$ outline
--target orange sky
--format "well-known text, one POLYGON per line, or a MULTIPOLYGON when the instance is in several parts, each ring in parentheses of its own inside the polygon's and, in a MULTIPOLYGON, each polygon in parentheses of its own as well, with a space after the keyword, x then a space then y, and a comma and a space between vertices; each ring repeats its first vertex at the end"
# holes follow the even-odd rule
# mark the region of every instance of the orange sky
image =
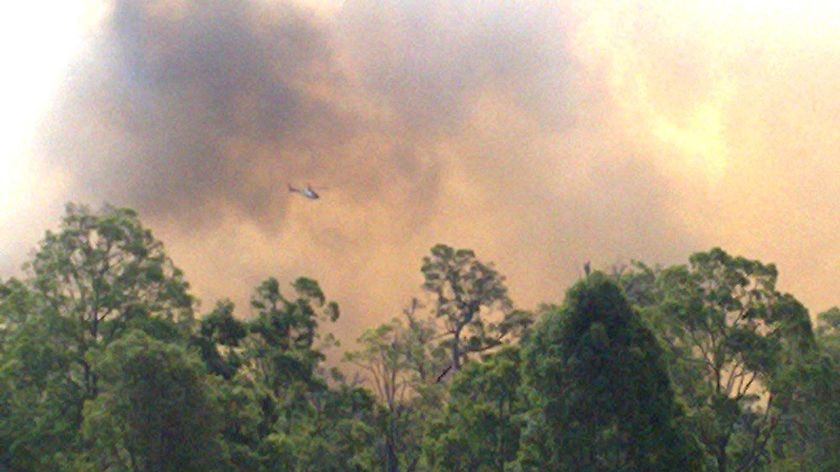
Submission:
POLYGON ((38 61, 19 54, 10 60, 18 73, 2 84, 7 97, 19 97, 11 111, 4 111, 0 169, 0 272, 12 275, 47 227, 56 226, 64 201, 109 202, 137 208, 191 282, 206 308, 223 295, 244 302, 253 286, 270 274, 288 281, 301 274, 317 278, 345 310, 337 329, 352 340, 366 327, 394 316, 420 289, 420 260, 436 242, 474 249, 507 276, 514 300, 525 307, 560 299, 586 259, 601 268, 632 259, 668 264, 682 262, 693 252, 714 246, 780 266, 781 284, 817 312, 838 303, 840 286, 840 132, 840 6, 835 2, 725 1, 592 1, 570 2, 389 1, 299 2, 182 0, 174 2, 82 1, 72 12, 76 28, 59 31, 49 20, 5 33, 4 41, 30 45, 38 61), (293 197, 285 191, 286 182, 331 186, 317 203, 293 197), (73 45, 54 57, 42 53, 56 43, 73 45), (28 76, 53 77, 33 85, 28 76), (12 126, 24 114, 30 124, 12 126))

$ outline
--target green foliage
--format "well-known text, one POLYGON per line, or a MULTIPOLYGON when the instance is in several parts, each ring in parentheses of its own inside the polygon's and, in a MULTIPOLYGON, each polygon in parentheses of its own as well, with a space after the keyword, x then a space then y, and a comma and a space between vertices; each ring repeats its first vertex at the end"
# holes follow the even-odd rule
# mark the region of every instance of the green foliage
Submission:
POLYGON ((4 353, 3 349, 11 345, 11 341, 16 332, 37 309, 37 299, 30 289, 22 281, 12 278, 5 282, 0 281, 0 355, 4 353))
POLYGON ((203 366, 197 357, 180 346, 159 341, 140 331, 132 331, 113 343, 103 352, 89 352, 90 360, 101 375, 101 390, 95 399, 88 401, 85 406, 85 418, 82 431, 85 439, 90 445, 90 455, 101 470, 182 471, 214 470, 222 457, 218 437, 221 428, 217 406, 206 386, 203 366))
POLYGON ((774 382, 774 388, 777 392, 778 417, 773 419, 779 423, 773 433, 771 447, 773 455, 772 470, 790 470, 829 471, 840 470, 840 451, 837 447, 840 442, 840 364, 828 355, 817 353, 812 353, 799 359, 779 373, 774 382))
POLYGON ((262 471, 282 470, 301 472, 373 471, 381 461, 374 449, 375 433, 372 427, 374 400, 365 390, 345 386, 337 390, 323 390, 316 395, 312 414, 295 423, 294 427, 286 431, 274 432, 263 438, 258 450, 262 471))
POLYGON ((309 396, 311 391, 323 388, 325 382, 316 375, 316 370, 325 357, 321 350, 334 344, 332 336, 325 337, 324 346, 316 344, 321 338, 317 330, 320 321, 335 321, 338 316, 338 306, 333 302, 327 302, 316 281, 300 277, 292 285, 298 298, 292 300, 285 298, 280 291, 278 280, 272 277, 261 283, 257 288, 251 302, 252 307, 257 310, 257 317, 247 325, 249 335, 245 341, 244 356, 249 370, 261 390, 260 403, 263 419, 260 429, 262 437, 275 431, 289 432, 296 423, 307 416, 314 407, 309 396))
POLYGON ((98 212, 70 204, 57 232, 48 232, 28 264, 26 278, 0 281, 0 470, 53 471, 374 471, 701 470, 835 471, 840 468, 840 308, 821 313, 815 334, 806 310, 793 296, 776 291, 776 267, 714 250, 693 255, 687 265, 663 268, 637 263, 608 277, 596 272, 571 288, 563 305, 540 305, 541 322, 532 329, 532 314, 514 309, 502 276, 470 250, 437 245, 423 261, 424 290, 431 294, 432 317, 420 318, 416 299, 400 318, 365 331, 344 358, 367 375, 364 389, 357 372, 349 385, 341 372, 324 368, 325 350, 339 344, 322 328, 339 317, 339 309, 312 279, 298 278, 284 296, 275 277, 258 285, 250 302, 255 316, 244 322, 230 300, 223 299, 197 323, 193 318, 193 301, 183 276, 132 210, 107 206, 98 212))
POLYGON ((819 349, 797 358, 780 372, 774 382, 774 389, 780 392, 778 399, 781 411, 778 427, 772 439, 773 461, 772 470, 802 470, 827 471, 840 470, 840 450, 836 447, 840 442, 840 328, 840 310, 833 308, 818 315, 817 338, 819 349))
MULTIPOLYGON (((277 279, 269 278, 257 287, 251 303, 258 316, 247 324, 247 336, 240 341, 238 328, 222 312, 210 320, 216 328, 206 330, 205 339, 218 339, 218 345, 226 338, 229 346, 242 346, 243 375, 255 380, 254 392, 259 418, 256 428, 256 457, 261 470, 324 471, 371 470, 378 461, 374 446, 376 442, 372 425, 376 423, 373 398, 364 390, 342 386, 337 390, 329 388, 319 366, 324 359, 322 350, 337 344, 330 335, 322 337, 318 330, 322 322, 337 320, 339 313, 338 304, 327 300, 316 281, 300 277, 292 285, 296 298, 290 299, 281 294, 277 279)), ((239 444, 251 444, 249 440, 239 439, 239 444)))
POLYGON ((79 320, 84 333, 92 340, 103 338, 108 341, 133 317, 155 315, 177 322, 190 322, 192 315, 192 300, 182 273, 164 253, 162 243, 154 238, 149 230, 144 228, 133 210, 105 206, 100 213, 92 213, 87 207, 70 204, 58 234, 48 231, 30 266, 33 276, 33 285, 42 296, 64 316, 79 320), (106 328, 101 325, 111 322, 106 328))
POLYGON ((818 318, 819 322, 817 330, 818 340, 821 348, 832 357, 835 361, 840 362, 840 308, 834 307, 833 308, 819 315, 818 318))
MULTIPOLYGON (((272 277, 261 283, 251 301, 251 306, 257 310, 258 316, 248 327, 256 341, 255 348, 260 357, 270 357, 273 365, 263 366, 262 372, 267 376, 272 378, 269 382, 274 389, 280 383, 291 381, 286 375, 290 373, 295 378, 306 380, 324 356, 315 344, 320 337, 317 331, 320 321, 335 321, 339 315, 338 306, 333 302, 326 303, 323 293, 315 281, 305 278, 299 278, 292 285, 298 297, 294 300, 288 300, 280 293, 278 281, 272 277)), ((327 346, 332 343, 332 338, 327 338, 327 346)))
POLYGON ((546 315, 526 341, 524 355, 524 376, 532 402, 538 410, 530 415, 533 423, 525 436, 521 465, 528 470, 700 470, 691 439, 682 430, 678 422, 681 412, 674 398, 661 350, 653 335, 629 306, 620 289, 599 272, 576 284, 569 292, 562 310, 546 315))
POLYGON ((421 459, 422 436, 429 417, 438 415, 442 405, 443 385, 436 382, 438 375, 448 363, 446 349, 434 342, 436 330, 432 320, 418 320, 415 315, 419 305, 415 298, 404 312, 407 323, 398 319, 365 331, 358 339, 361 349, 345 353, 345 359, 363 370, 383 406, 378 416, 377 429, 384 455, 384 470, 390 472, 400 470, 413 470, 421 459))
POLYGON ((229 299, 217 303, 215 309, 201 320, 199 332, 191 337, 191 343, 197 346, 206 365, 210 372, 222 376, 226 379, 231 379, 242 365, 243 361, 237 349, 247 335, 247 329, 244 323, 234 318, 234 304, 229 299))
POLYGON ((513 311, 503 277, 493 267, 478 260, 471 249, 454 249, 441 243, 433 247, 430 256, 424 257, 421 269, 425 280, 422 287, 434 296, 434 315, 444 321, 446 333, 452 337, 448 342, 451 353, 452 366, 457 370, 470 352, 480 352, 499 346, 507 335, 522 334, 532 322, 528 312, 513 311), (484 318, 495 310, 502 310, 504 319, 497 324, 484 318))
MULTIPOLYGON (((767 445, 776 423, 773 412, 775 397, 781 392, 773 388, 775 375, 799 356, 813 349, 815 345, 807 311, 793 296, 776 291, 777 272, 775 266, 727 254, 718 247, 708 252, 691 255, 689 266, 677 266, 655 272, 655 283, 646 297, 644 313, 668 350, 669 366, 678 394, 689 410, 689 422, 718 470, 751 469, 767 462, 769 455, 767 445)), ((650 281, 650 274, 643 272, 641 276, 650 281)))
POLYGON ((111 342, 127 329, 139 328, 168 337, 185 336, 190 328, 193 301, 182 273, 165 254, 162 243, 143 227, 134 211, 106 206, 100 213, 92 213, 87 207, 68 204, 59 233, 47 232, 28 268, 31 274, 29 284, 43 301, 44 309, 72 322, 73 348, 78 366, 82 371, 87 398, 92 398, 97 392, 97 377, 86 358, 87 349, 111 342), (152 322, 151 317, 162 318, 166 323, 152 322), (177 325, 179 334, 173 333, 172 328, 177 325))
POLYGON ((520 357, 518 347, 506 347, 491 355, 485 362, 469 362, 457 374, 450 389, 450 400, 446 408, 446 415, 430 427, 426 450, 429 464, 433 470, 458 471, 462 470, 481 471, 504 471, 506 465, 515 461, 519 445, 520 427, 514 416, 521 412, 518 392, 520 381, 520 357))
POLYGON ((3 341, 0 350, 0 469, 41 471, 62 470, 63 456, 79 450, 80 444, 78 430, 82 416, 81 408, 84 397, 84 390, 81 379, 73 375, 74 352, 69 348, 74 340, 67 320, 50 311, 37 318, 31 315, 36 306, 27 289, 17 282, 13 281, 0 289, 0 319, 3 326, 3 341))

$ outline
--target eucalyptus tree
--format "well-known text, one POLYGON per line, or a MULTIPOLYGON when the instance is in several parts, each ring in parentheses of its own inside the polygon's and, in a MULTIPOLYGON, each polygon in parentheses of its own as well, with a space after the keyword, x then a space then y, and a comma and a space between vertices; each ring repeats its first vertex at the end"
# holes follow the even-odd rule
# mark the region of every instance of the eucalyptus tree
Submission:
POLYGON ((371 470, 374 464, 380 462, 373 448, 373 399, 363 390, 345 385, 338 376, 339 388, 330 388, 320 366, 325 358, 324 350, 337 344, 331 334, 323 335, 319 330, 324 322, 335 322, 340 314, 338 304, 328 300, 316 281, 303 277, 296 279, 291 285, 293 296, 288 297, 281 292, 279 282, 271 276, 258 286, 250 302, 258 316, 247 323, 248 335, 243 341, 245 366, 244 374, 254 379, 257 385, 261 421, 258 427, 259 444, 257 451, 262 470, 318 471, 371 470))
POLYGON ((415 470, 421 458, 422 438, 427 416, 435 413, 443 406, 444 386, 436 381, 440 373, 448 364, 446 350, 437 342, 436 327, 432 321, 418 318, 417 312, 421 305, 417 299, 412 299, 410 305, 402 311, 404 316, 364 331, 358 339, 359 349, 345 353, 344 360, 357 366, 384 408, 378 422, 381 429, 385 471, 415 470))
POLYGON ((477 259, 474 251, 467 249, 456 249, 439 243, 431 249, 431 255, 424 257, 421 269, 424 276, 423 288, 432 294, 433 302, 433 314, 439 319, 443 320, 445 333, 449 337, 447 341, 451 354, 451 365, 454 370, 458 369, 470 353, 482 352, 499 346, 508 335, 521 333, 532 323, 528 313, 513 310, 513 305, 509 297, 504 277, 496 271, 492 264, 487 264, 477 259), (493 312, 502 316, 499 322, 492 321, 493 312))
POLYGON ((834 307, 818 315, 817 337, 820 347, 829 355, 838 362, 840 362, 840 308, 834 307))
POLYGON ((778 421, 777 395, 781 392, 773 386, 776 375, 815 347, 808 311, 795 298, 776 289, 778 273, 774 265, 729 255, 718 247, 709 251, 691 255, 688 265, 670 267, 657 274, 655 302, 650 302, 646 314, 671 353, 671 372, 681 397, 688 407, 698 435, 717 470, 752 470, 769 460, 768 441, 778 421))
POLYGON ((0 379, 6 394, 0 402, 9 420, 0 429, 10 428, 5 450, 18 464, 12 468, 31 470, 57 470, 82 448, 80 431, 84 401, 95 398, 98 392, 98 374, 88 353, 111 343, 132 327, 142 329, 159 338, 185 341, 192 326, 193 301, 182 273, 166 254, 161 243, 142 225, 135 211, 107 206, 95 213, 85 206, 69 204, 57 231, 48 231, 25 267, 25 279, 5 283, 0 295, 0 333, 2 337, 0 379))
MULTIPOLYGON (((95 213, 85 206, 68 204, 58 232, 48 231, 29 264, 30 284, 37 295, 43 299, 43 310, 70 321, 76 361, 81 369, 87 398, 92 398, 97 392, 97 377, 85 355, 90 348, 111 342, 130 326, 143 327, 150 330, 166 331, 169 326, 178 327, 181 336, 187 337, 193 318, 193 301, 182 273, 165 253, 163 246, 141 223, 135 210, 107 206, 95 213), (161 318, 165 323, 150 321, 151 317, 161 318)), ((166 335, 179 335, 171 333, 160 333, 166 335)))
POLYGON ((784 471, 790 470, 827 471, 840 470, 840 451, 837 447, 840 442, 840 363, 824 352, 814 352, 781 369, 774 380, 775 401, 778 406, 777 423, 769 440, 768 447, 772 456, 771 470, 784 471))

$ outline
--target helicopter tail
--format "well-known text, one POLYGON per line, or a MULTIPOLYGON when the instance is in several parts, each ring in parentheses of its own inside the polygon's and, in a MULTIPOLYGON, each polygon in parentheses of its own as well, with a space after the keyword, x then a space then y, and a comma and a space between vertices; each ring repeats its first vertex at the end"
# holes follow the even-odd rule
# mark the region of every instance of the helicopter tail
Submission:
POLYGON ((287 184, 289 192, 297 192, 299 191, 295 188, 289 183, 287 184))

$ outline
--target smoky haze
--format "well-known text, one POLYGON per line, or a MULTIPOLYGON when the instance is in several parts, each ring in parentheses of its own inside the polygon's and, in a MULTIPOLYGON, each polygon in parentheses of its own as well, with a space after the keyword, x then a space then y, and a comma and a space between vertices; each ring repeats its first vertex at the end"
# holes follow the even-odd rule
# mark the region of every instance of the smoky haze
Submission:
POLYGON ((137 208, 185 272, 206 309, 221 296, 236 299, 244 316, 252 287, 271 274, 288 281, 299 275, 313 276, 344 309, 338 328, 343 339, 354 339, 364 328, 393 316, 420 288, 420 260, 436 242, 471 248, 506 275, 515 301, 526 308, 543 301, 558 301, 586 260, 601 268, 632 259, 666 263, 683 262, 691 252, 719 245, 735 253, 779 263, 785 287, 821 310, 835 301, 830 295, 840 282, 814 283, 840 270, 824 258, 840 249, 835 239, 840 209, 829 197, 808 191, 814 177, 825 191, 838 190, 836 149, 838 51, 835 33, 812 25, 822 12, 803 12, 804 19, 771 11, 743 27, 736 21, 755 12, 734 9, 722 17, 695 4, 678 11, 668 3, 596 2, 581 3, 349 0, 322 10, 309 3, 225 0, 123 1, 112 2, 89 50, 75 63, 39 133, 38 160, 60 180, 49 207, 63 201, 106 202, 137 208), (287 192, 286 183, 326 188, 317 202, 287 192), (772 33, 784 20, 790 46, 780 46, 772 33), (809 35, 800 35, 797 21, 812 26, 809 35), (787 83, 792 76, 802 79, 797 90, 787 83))

